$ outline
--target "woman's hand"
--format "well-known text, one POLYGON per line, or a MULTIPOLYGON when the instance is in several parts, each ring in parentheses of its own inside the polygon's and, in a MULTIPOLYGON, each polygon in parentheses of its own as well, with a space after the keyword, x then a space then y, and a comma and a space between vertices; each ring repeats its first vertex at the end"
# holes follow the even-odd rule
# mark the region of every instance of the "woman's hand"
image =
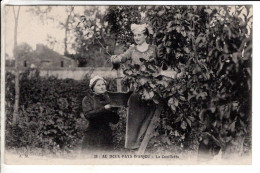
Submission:
POLYGON ((111 58, 111 63, 114 64, 119 64, 121 62, 121 58, 120 57, 116 55, 112 55, 111 58))
POLYGON ((110 109, 112 106, 109 104, 108 104, 103 107, 106 109, 110 109))

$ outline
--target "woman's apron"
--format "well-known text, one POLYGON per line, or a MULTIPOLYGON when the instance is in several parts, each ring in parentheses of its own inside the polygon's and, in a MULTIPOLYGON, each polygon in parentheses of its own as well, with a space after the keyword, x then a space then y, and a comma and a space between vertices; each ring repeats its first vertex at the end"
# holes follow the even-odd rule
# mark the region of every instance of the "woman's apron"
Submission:
POLYGON ((134 92, 130 97, 128 101, 127 119, 126 126, 126 135, 125 148, 134 149, 139 148, 141 144, 141 139, 144 135, 149 125, 151 120, 153 117, 156 107, 154 103, 150 103, 150 105, 147 105, 147 102, 143 101, 138 93, 134 92))

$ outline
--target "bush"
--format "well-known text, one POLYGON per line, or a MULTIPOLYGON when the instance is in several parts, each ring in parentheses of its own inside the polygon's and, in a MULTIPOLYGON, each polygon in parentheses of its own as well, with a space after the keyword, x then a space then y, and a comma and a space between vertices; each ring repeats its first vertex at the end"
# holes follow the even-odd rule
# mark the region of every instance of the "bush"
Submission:
MULTIPOLYGON (((82 100, 89 88, 88 85, 89 80, 87 76, 84 80, 78 81, 71 79, 58 79, 54 77, 40 77, 38 72, 32 75, 32 71, 28 70, 20 75, 20 94, 19 117, 18 123, 13 125, 12 122, 12 117, 14 101, 14 76, 10 73, 6 73, 6 144, 7 148, 20 148, 25 147, 46 149, 53 152, 62 151, 69 151, 74 149, 80 147, 80 143, 83 136, 83 132, 87 125, 87 119, 82 118, 81 111, 82 110, 81 106, 82 100)), ((112 79, 107 79, 110 90, 115 90, 115 83, 112 79)))

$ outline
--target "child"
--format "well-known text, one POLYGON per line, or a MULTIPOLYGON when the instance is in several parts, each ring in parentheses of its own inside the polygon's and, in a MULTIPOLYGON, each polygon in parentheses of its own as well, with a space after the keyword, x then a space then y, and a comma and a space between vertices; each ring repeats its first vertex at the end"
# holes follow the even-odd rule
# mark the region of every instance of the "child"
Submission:
POLYGON ((108 151, 113 149, 113 144, 112 131, 108 123, 112 123, 114 124, 118 123, 119 119, 118 114, 114 111, 112 111, 112 107, 110 104, 110 99, 106 92, 106 82, 102 77, 96 76, 91 79, 89 84, 90 90, 88 95, 83 98, 82 105, 84 115, 89 122, 89 126, 85 132, 82 145, 82 151, 108 151))

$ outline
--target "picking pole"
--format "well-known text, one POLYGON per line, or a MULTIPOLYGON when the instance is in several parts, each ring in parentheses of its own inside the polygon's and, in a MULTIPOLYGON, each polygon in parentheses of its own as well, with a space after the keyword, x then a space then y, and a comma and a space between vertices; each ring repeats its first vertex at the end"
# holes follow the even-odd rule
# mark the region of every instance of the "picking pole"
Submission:
POLYGON ((139 155, 141 155, 145 153, 145 151, 150 139, 151 139, 152 135, 153 131, 154 133, 156 119, 159 117, 162 111, 163 105, 161 104, 159 104, 156 109, 152 119, 151 120, 149 125, 147 129, 144 137, 142 141, 141 145, 138 150, 137 153, 139 155))
POLYGON ((122 92, 121 78, 121 68, 120 68, 118 69, 117 70, 117 80, 116 78, 117 86, 117 92, 122 92))

